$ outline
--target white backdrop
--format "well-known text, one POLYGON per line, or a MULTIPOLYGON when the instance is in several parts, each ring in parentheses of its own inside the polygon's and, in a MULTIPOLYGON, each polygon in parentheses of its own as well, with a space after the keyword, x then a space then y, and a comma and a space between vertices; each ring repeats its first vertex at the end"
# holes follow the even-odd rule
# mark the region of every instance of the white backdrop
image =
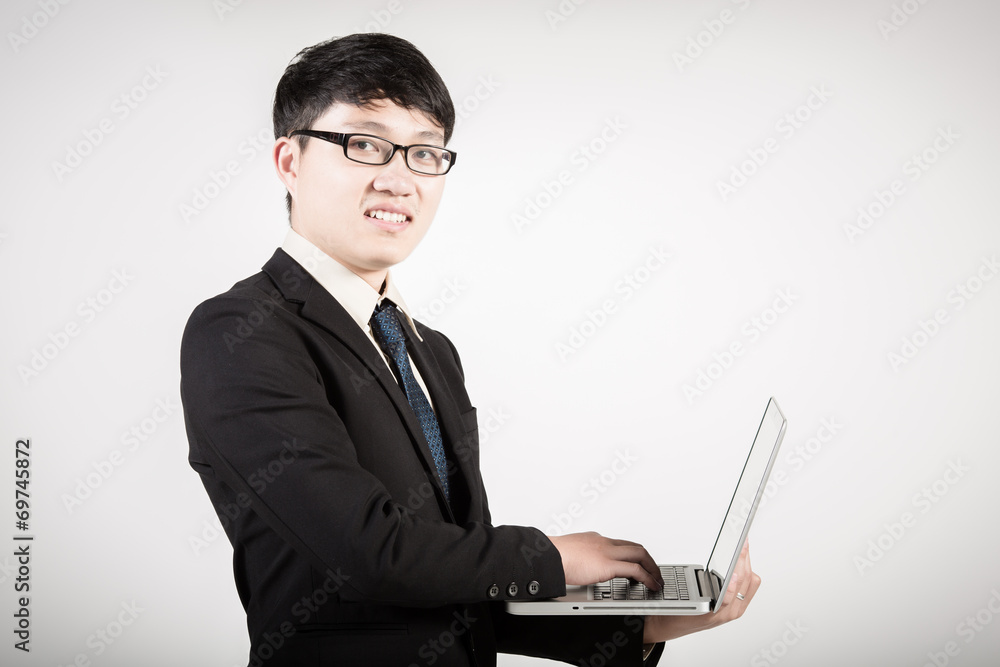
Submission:
MULTIPOLYGON (((244 665, 249 644, 230 569, 231 550, 190 467, 178 395, 179 336, 193 306, 260 268, 287 229, 282 190, 268 160, 271 95, 285 65, 301 47, 357 30, 383 30, 410 39, 429 56, 451 89, 461 120, 451 145, 460 155, 433 228, 396 275, 410 305, 457 343, 483 423, 483 467, 496 522, 537 525, 551 534, 589 530, 640 541, 661 561, 705 561, 767 396, 776 396, 790 421, 770 495, 752 531, 752 558, 764 584, 743 620, 669 644, 666 665, 988 665, 1000 651, 998 439, 1000 296, 996 186, 1000 6, 985 0, 798 2, 779 0, 688 2, 367 0, 363 2, 11 0, 2 7, 5 148, 0 253, 4 290, 0 496, 0 610, 14 629, 19 596, 15 536, 30 536, 30 654, 15 650, 16 635, 5 629, 0 663, 7 665, 244 665), (30 438, 29 529, 15 528, 17 439, 30 438)), ((507 655, 503 665, 537 664, 507 655)))

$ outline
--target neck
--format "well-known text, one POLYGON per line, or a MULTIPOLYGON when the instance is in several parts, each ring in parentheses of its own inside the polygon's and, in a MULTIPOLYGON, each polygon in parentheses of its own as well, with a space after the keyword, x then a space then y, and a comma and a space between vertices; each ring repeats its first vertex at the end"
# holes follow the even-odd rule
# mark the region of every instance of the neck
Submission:
POLYGON ((300 225, 298 225, 293 208, 290 224, 291 228, 300 236, 308 241, 327 257, 337 262, 361 278, 377 292, 381 294, 388 275, 388 268, 367 270, 352 265, 344 261, 340 258, 327 252, 318 244, 303 233, 300 225))
POLYGON ((383 294, 387 281, 388 270, 372 271, 363 271, 353 267, 345 265, 347 268, 360 277, 378 293, 383 294))

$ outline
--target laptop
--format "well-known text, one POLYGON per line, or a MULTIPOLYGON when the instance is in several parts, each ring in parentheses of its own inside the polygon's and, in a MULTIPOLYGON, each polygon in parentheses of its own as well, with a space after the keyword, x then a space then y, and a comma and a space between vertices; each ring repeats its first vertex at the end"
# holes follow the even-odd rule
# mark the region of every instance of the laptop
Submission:
POLYGON ((767 405, 727 512, 706 565, 659 565, 665 584, 661 591, 649 590, 642 584, 624 577, 585 586, 567 586, 567 595, 548 599, 508 601, 505 606, 510 613, 526 615, 628 615, 637 613, 655 615, 695 615, 718 611, 721 605, 773 465, 787 426, 787 421, 772 396, 767 405))

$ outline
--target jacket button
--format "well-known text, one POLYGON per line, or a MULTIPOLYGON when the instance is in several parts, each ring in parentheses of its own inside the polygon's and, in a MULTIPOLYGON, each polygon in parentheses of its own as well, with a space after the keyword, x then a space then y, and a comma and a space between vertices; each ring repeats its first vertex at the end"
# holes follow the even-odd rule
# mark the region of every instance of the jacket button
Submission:
POLYGON ((495 598, 499 596, 500 592, 499 586, 493 583, 488 590, 488 596, 491 598, 495 598))
POLYGON ((511 582, 507 588, 507 594, 511 597, 515 597, 518 592, 518 587, 515 582, 511 582))
POLYGON ((529 594, 534 596, 539 592, 540 586, 538 582, 533 580, 528 585, 527 589, 529 594))

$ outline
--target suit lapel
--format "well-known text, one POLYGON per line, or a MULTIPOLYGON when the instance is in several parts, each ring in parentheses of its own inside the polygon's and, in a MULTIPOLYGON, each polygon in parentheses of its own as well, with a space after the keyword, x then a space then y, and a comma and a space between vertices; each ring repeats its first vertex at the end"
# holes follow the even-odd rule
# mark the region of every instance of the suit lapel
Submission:
MULTIPOLYGON (((410 434, 411 439, 431 474, 440 502, 454 520, 437 476, 434 460, 422 428, 402 388, 378 351, 356 322, 334 297, 283 250, 278 249, 263 269, 272 279, 287 300, 304 304, 301 311, 302 316, 318 325, 352 351, 374 377, 393 404, 410 434)), ((437 395, 441 395, 443 401, 454 403, 442 388, 444 384, 431 359, 433 355, 428 350, 425 355, 422 351, 410 356, 416 360, 422 378, 428 383, 426 368, 432 371, 437 389, 428 386, 436 410, 438 405, 437 395)), ((447 438, 456 432, 452 424, 446 432, 445 424, 441 423, 442 433, 447 438)), ((407 335, 407 349, 411 348, 411 337, 407 335)), ((452 404, 451 411, 458 420, 457 411, 452 404)), ((404 323, 404 332, 410 328, 404 323)))

